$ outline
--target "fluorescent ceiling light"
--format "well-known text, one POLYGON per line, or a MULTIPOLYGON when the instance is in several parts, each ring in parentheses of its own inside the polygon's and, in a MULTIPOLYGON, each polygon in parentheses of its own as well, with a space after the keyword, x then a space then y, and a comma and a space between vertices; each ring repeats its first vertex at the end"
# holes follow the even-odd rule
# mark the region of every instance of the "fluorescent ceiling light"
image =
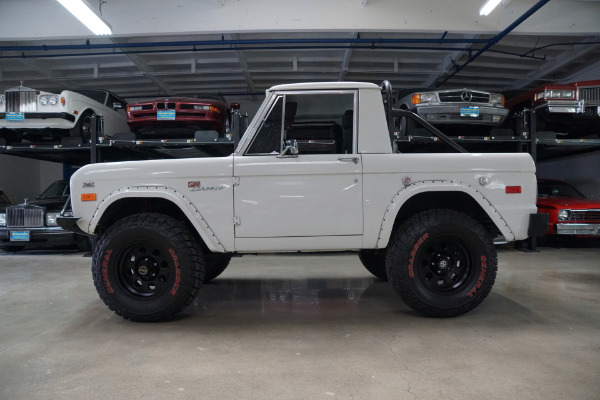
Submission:
POLYGON ((481 7, 480 11, 480 15, 487 16, 492 11, 500 4, 502 0, 487 0, 485 4, 481 7))
POLYGON ((112 31, 110 27, 92 11, 90 7, 83 0, 56 0, 61 4, 89 29, 96 35, 111 35, 112 31))

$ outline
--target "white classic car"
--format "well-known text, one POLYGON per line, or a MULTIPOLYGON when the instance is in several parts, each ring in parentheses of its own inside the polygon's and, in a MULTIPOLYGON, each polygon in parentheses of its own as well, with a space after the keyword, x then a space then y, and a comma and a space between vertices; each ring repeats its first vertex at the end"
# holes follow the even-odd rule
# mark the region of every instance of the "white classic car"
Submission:
POLYGON ((18 142, 23 138, 30 140, 39 140, 46 137, 58 140, 65 136, 80 137, 86 142, 90 140, 91 134, 92 115, 96 114, 103 117, 103 134, 109 136, 117 132, 129 132, 125 110, 126 102, 116 95, 108 91, 88 89, 80 90, 65 90, 57 94, 29 88, 22 86, 7 89, 0 97, 0 138, 4 138, 6 144, 18 142))

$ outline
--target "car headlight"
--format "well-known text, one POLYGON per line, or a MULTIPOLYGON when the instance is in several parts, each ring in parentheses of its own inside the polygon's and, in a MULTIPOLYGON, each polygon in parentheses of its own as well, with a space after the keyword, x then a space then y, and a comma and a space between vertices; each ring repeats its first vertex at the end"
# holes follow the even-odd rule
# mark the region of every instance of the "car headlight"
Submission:
POLYGON ((535 95, 535 100, 546 99, 575 99, 575 91, 570 89, 549 89, 539 93, 535 95))
POLYGON ((207 110, 215 112, 220 112, 220 111, 217 107, 213 106, 205 105, 195 105, 193 106, 194 110, 207 110))
POLYGON ((571 214, 572 216, 571 210, 564 209, 560 209, 558 213, 558 220, 561 221, 567 221, 571 219, 571 214))
POLYGON ((46 213, 46 225, 49 226, 58 226, 57 222, 57 218, 60 216, 60 212, 49 212, 51 213, 46 213))
POLYGON ((42 105, 55 105, 57 104, 59 100, 59 96, 55 95, 40 95, 39 98, 39 103, 42 105))
POLYGON ((492 94, 491 97, 491 103, 493 104, 505 106, 505 99, 503 95, 501 94, 492 94))
POLYGON ((6 214, 4 213, 0 213, 0 226, 6 226, 6 214))
POLYGON ((417 104, 436 101, 436 97, 434 93, 429 93, 425 92, 427 93, 417 93, 413 95, 411 99, 413 104, 415 105, 417 104))
POLYGON ((142 106, 131 106, 127 108, 127 111, 140 111, 142 110, 142 106))

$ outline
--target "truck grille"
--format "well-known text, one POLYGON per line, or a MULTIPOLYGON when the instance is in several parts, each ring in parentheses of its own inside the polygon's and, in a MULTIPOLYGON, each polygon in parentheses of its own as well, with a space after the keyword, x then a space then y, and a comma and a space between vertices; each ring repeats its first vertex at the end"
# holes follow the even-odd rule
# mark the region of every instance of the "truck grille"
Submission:
POLYGON ((573 222, 600 222, 600 209, 594 209, 590 210, 573 210, 572 219, 573 222))
POLYGON ((441 102, 462 102, 485 103, 489 103, 490 99, 490 94, 486 93, 474 91, 470 91, 460 90, 461 91, 440 92, 439 97, 441 102), (471 100, 467 100, 470 96, 471 100))
POLYGON ((6 208, 7 227, 44 227, 44 210, 42 207, 30 206, 15 206, 6 208))
POLYGON ((37 110, 37 95, 36 90, 25 88, 18 88, 16 89, 10 89, 5 92, 6 112, 31 112, 37 110))
POLYGON ((579 99, 581 100, 585 100, 586 104, 590 104, 591 103, 596 104, 600 104, 600 87, 592 87, 588 88, 580 88, 579 91, 579 99))

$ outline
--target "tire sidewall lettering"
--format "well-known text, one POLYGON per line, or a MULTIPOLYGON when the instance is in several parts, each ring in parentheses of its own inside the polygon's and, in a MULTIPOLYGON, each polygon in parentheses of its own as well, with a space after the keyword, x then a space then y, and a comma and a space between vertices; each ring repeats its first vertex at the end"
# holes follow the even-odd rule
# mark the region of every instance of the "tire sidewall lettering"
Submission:
POLYGON ((414 270, 414 260, 418 250, 425 240, 429 238, 429 234, 427 232, 419 238, 414 245, 412 251, 411 251, 409 260, 408 265, 408 274, 410 278, 414 278, 415 277, 414 270))
POLYGON ((104 253, 102 257, 101 268, 102 281, 106 290, 110 294, 114 294, 115 292, 110 281, 109 276, 109 263, 111 255, 113 251, 112 249, 107 249, 104 253))
POLYGON ((171 255, 175 268, 175 278, 173 286, 170 292, 172 296, 175 296, 179 288, 181 280, 181 271, 179 259, 174 249, 170 248, 169 249, 169 254, 171 255))
POLYGON ((487 259, 485 255, 481 255, 480 258, 480 273, 478 278, 477 281, 473 287, 467 294, 468 297, 474 297, 478 291, 484 283, 486 275, 487 269, 487 259))

